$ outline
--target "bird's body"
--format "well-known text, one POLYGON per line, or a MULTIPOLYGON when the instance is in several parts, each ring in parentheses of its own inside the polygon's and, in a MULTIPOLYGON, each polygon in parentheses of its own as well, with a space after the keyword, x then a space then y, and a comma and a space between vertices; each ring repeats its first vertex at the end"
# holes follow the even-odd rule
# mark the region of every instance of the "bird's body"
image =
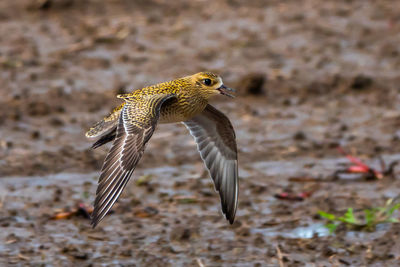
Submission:
POLYGON ((155 85, 136 90, 132 93, 119 95, 125 102, 115 109, 106 117, 95 125, 86 133, 86 137, 100 137, 98 141, 93 144, 94 149, 110 141, 114 141, 110 151, 107 156, 103 165, 97 191, 92 220, 93 227, 103 218, 115 202, 124 188, 143 153, 146 144, 151 137, 158 123, 166 123, 183 122, 195 138, 201 155, 215 183, 216 188, 220 193, 223 211, 229 221, 233 223, 237 205, 238 190, 237 171, 237 154, 234 130, 228 118, 208 103, 209 98, 218 94, 230 95, 225 91, 230 89, 224 86, 219 76, 208 72, 202 72, 194 75, 155 85))

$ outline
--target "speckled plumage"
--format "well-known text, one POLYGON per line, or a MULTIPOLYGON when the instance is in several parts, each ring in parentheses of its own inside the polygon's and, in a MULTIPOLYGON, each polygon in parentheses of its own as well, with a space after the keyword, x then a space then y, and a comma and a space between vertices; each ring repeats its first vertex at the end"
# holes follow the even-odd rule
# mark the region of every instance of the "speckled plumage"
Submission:
POLYGON ((203 72, 193 75, 140 89, 128 94, 117 95, 126 102, 114 109, 107 117, 93 126, 86 134, 87 137, 101 137, 92 145, 95 148, 113 140, 113 144, 104 162, 99 180, 92 218, 94 228, 107 213, 118 198, 127 183, 143 153, 146 144, 151 137, 158 123, 183 122, 195 138, 200 154, 214 181, 216 189, 220 192, 222 210, 229 221, 233 223, 236 211, 238 194, 237 167, 237 151, 234 130, 228 118, 208 103, 209 98, 218 94, 222 94, 230 96, 227 90, 231 90, 223 85, 222 80, 219 76, 208 72, 203 72))

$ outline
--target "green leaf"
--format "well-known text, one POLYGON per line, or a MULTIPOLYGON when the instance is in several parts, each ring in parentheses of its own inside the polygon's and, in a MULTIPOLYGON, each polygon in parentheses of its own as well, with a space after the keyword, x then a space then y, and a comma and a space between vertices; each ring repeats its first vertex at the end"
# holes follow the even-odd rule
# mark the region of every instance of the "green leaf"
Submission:
POLYGON ((332 221, 336 220, 336 216, 333 214, 322 211, 318 211, 318 213, 321 217, 329 220, 332 221))
POLYGON ((366 209, 365 211, 364 209, 365 218, 367 226, 372 226, 374 223, 376 219, 376 210, 374 209, 366 209))
POLYGON ((344 215, 344 216, 338 218, 338 220, 349 224, 358 224, 358 222, 355 217, 353 212, 353 208, 348 208, 347 212, 344 215))
POLYGON ((192 197, 181 197, 183 198, 178 198, 176 199, 179 204, 186 204, 197 203, 198 201, 198 200, 192 197))
POLYGON ((149 183, 151 180, 153 178, 151 174, 146 174, 148 175, 144 175, 140 177, 136 180, 136 184, 137 186, 141 186, 149 184, 149 183))
POLYGON ((386 214, 390 216, 392 216, 392 215, 394 211, 399 209, 400 207, 400 203, 398 203, 394 205, 389 209, 388 209, 386 214))
POLYGON ((336 230, 338 226, 338 224, 331 223, 323 225, 328 229, 330 234, 333 234, 336 230))
POLYGON ((334 233, 339 225, 342 223, 346 224, 347 229, 359 230, 370 231, 374 231, 377 225, 381 223, 400 223, 400 219, 394 218, 393 214, 395 211, 400 209, 400 203, 394 203, 393 199, 389 199, 383 207, 374 207, 364 210, 364 219, 361 221, 354 216, 353 208, 348 208, 344 215, 340 217, 337 217, 333 214, 322 211, 318 211, 318 214, 323 218, 324 218, 330 221, 324 226, 329 230, 330 234, 334 233))

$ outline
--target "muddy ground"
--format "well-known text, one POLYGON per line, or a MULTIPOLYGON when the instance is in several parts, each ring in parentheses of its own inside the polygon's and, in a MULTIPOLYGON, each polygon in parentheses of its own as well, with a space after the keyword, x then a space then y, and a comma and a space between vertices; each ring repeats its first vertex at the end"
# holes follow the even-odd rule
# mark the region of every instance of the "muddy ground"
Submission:
POLYGON ((332 181, 332 174, 349 161, 336 149, 340 145, 379 170, 379 155, 387 162, 400 159, 400 107, 399 103, 400 33, 400 5, 395 1, 328 1, 306 0, 284 1, 159 1, 42 0, 0 1, 0 263, 7 266, 280 266, 396 266, 400 259, 400 224, 382 224, 374 232, 340 231, 331 236, 323 225, 326 221, 316 215, 319 210, 341 215, 351 206, 358 212, 369 207, 380 206, 400 193, 399 171, 378 181, 350 175, 332 181), (55 213, 76 207, 77 203, 90 205, 93 201, 100 168, 109 146, 94 150, 90 148, 92 141, 83 137, 86 130, 119 103, 114 95, 148 85, 202 71, 211 70, 221 74, 226 84, 239 90, 235 99, 216 98, 213 104, 228 115, 236 129, 240 164, 240 201, 235 222, 232 226, 221 216, 219 198, 195 148, 194 142, 183 125, 160 125, 150 143, 130 183, 110 215, 95 229, 91 229, 88 218, 80 216, 59 220, 50 220, 55 213), (277 199, 273 196, 283 192, 314 192, 301 202, 277 199))

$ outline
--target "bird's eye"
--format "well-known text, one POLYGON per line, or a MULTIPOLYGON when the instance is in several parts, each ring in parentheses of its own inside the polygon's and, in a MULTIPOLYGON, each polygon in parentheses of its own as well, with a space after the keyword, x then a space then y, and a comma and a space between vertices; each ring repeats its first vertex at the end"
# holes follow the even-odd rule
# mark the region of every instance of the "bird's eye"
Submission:
POLYGON ((205 85, 210 86, 212 82, 211 79, 207 79, 209 78, 205 79, 204 78, 203 82, 205 85))

